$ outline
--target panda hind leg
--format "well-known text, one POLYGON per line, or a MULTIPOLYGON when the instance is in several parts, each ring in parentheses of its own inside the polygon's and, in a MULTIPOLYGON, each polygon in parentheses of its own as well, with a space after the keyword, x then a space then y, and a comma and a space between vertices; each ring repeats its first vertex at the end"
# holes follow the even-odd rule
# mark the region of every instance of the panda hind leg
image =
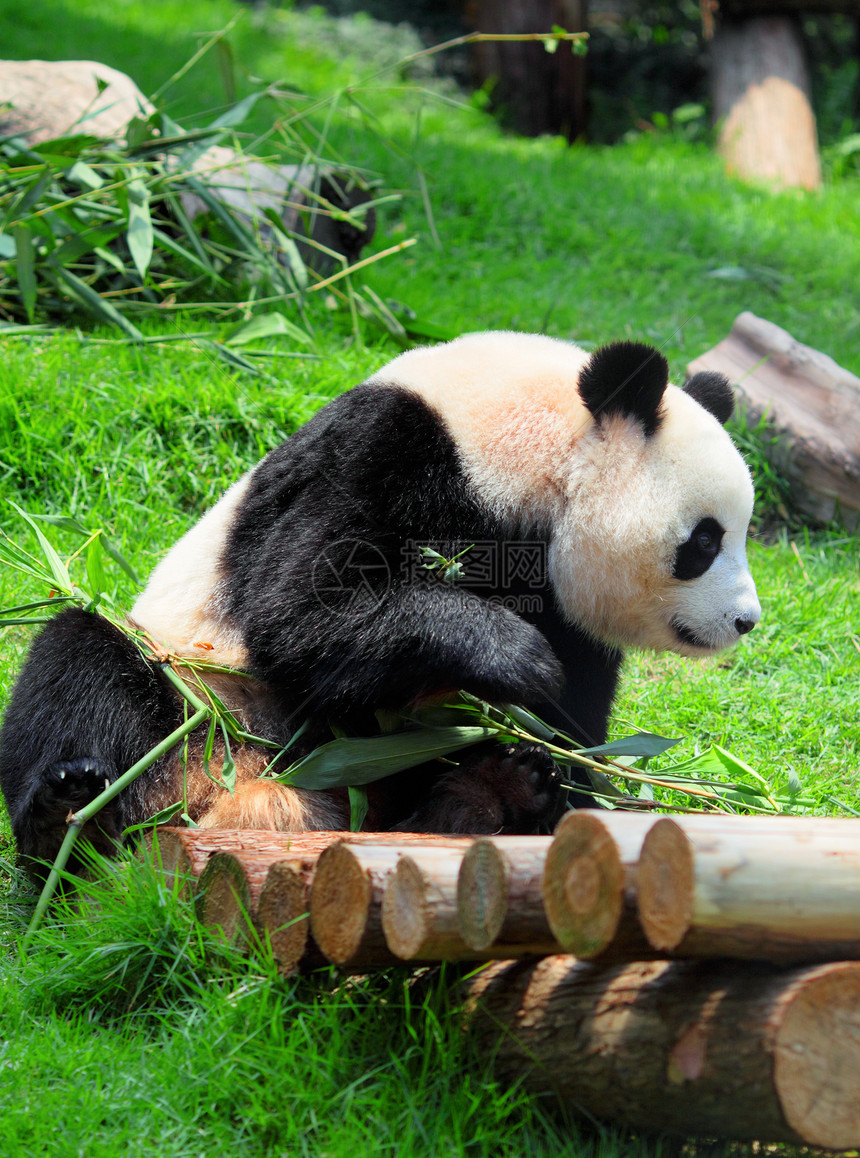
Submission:
POLYGON ((426 798, 409 818, 394 827, 401 831, 415 831, 480 834, 506 834, 523 835, 552 831, 566 808, 566 793, 560 771, 543 745, 529 742, 505 744, 490 742, 476 746, 458 757, 458 764, 437 778, 426 798))
MULTIPOLYGON (((167 683, 124 634, 99 615, 75 609, 58 614, 35 639, 7 706, 0 738, 0 782, 20 855, 35 875, 44 875, 44 863, 53 861, 65 836, 69 815, 91 801, 179 724, 182 707, 167 683)), ((127 825, 138 823, 158 809, 169 786, 164 784, 162 764, 155 764, 84 827, 82 835, 102 851, 110 853, 127 825)), ((74 858, 69 867, 74 871, 80 865, 74 858)))

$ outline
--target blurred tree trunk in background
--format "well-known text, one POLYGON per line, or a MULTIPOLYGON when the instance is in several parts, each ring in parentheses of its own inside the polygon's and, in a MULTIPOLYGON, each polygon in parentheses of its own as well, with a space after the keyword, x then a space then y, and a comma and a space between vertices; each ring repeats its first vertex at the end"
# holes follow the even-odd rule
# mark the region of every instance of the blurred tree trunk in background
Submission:
MULTIPOLYGON (((473 59, 477 85, 493 80, 492 105, 502 112, 505 123, 521 134, 535 136, 545 133, 562 134, 570 141, 584 134, 586 126, 585 71, 586 57, 573 55, 569 44, 560 43, 555 53, 549 53, 540 42, 482 42, 475 45, 473 59)), ((587 0, 474 0, 468 6, 470 21, 478 31, 486 33, 549 33, 557 25, 569 32, 585 31, 587 21, 587 0)))
POLYGON ((799 25, 795 17, 784 15, 723 19, 718 23, 711 47, 714 114, 719 124, 719 147, 729 170, 746 179, 770 181, 780 186, 819 188, 821 179, 815 120, 811 105, 811 84, 799 25))

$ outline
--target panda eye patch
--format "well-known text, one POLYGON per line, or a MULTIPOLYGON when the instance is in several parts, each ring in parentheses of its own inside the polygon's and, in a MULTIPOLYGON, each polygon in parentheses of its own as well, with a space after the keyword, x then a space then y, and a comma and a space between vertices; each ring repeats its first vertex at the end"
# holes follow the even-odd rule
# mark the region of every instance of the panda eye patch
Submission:
POLYGON ((709 516, 698 522, 687 540, 677 548, 672 571, 673 577, 682 581, 695 579, 705 573, 719 553, 724 532, 723 528, 717 520, 709 516))

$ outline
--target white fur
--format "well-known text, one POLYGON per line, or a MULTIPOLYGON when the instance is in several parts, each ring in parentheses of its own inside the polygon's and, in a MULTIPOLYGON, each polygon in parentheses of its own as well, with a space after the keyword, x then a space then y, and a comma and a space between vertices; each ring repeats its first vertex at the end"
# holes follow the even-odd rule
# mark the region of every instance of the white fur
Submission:
POLYGON ((543 336, 504 332, 467 335, 443 346, 412 350, 398 357, 370 380, 413 390, 440 415, 458 447, 466 474, 490 510, 517 534, 529 528, 551 534, 550 576, 565 616, 605 643, 701 655, 730 645, 739 638, 735 620, 758 621, 761 611, 746 560, 745 543, 754 492, 746 465, 718 420, 676 386, 666 388, 664 418, 655 435, 646 438, 638 421, 617 415, 596 424, 578 394, 578 378, 590 355, 576 346, 543 336), (720 554, 707 572, 695 580, 677 581, 671 575, 676 549, 706 515, 717 519, 725 530, 720 554), (695 647, 679 639, 672 622, 679 621, 706 646, 695 647))
POLYGON ((154 570, 145 589, 132 608, 131 618, 169 651, 182 656, 192 656, 235 667, 244 667, 248 659, 240 635, 225 621, 219 560, 237 508, 247 489, 252 471, 243 476, 172 548, 154 570))

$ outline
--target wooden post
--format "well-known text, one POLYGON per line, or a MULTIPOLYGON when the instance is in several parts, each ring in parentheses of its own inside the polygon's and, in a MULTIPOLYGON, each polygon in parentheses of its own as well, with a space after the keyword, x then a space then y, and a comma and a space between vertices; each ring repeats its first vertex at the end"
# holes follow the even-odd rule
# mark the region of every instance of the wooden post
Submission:
POLYGON ((560 955, 535 961, 493 964, 467 984, 469 1021, 479 1043, 495 1056, 499 1077, 522 1082, 533 1095, 559 1099, 568 1110, 642 1130, 738 1140, 783 1141, 840 1149, 860 1146, 860 964, 840 963, 788 971, 750 963, 657 961, 606 967, 560 955))
POLYGON ((656 821, 652 813, 577 810, 567 813, 557 828, 553 842, 547 854, 542 891, 545 910, 552 933, 563 948, 584 958, 593 958, 605 953, 630 959, 641 953, 649 955, 651 950, 638 926, 634 897, 636 866, 644 836, 656 821))
POLYGON ((552 933, 543 907, 542 884, 546 858, 552 837, 497 836, 476 840, 466 852, 459 870, 457 886, 457 918, 461 936, 468 947, 475 950, 493 950, 497 956, 517 957, 529 954, 543 955, 561 951, 552 933))
POLYGON ((463 941, 457 918, 457 883, 460 866, 472 838, 461 840, 452 838, 436 845, 416 848, 400 858, 385 887, 382 904, 382 927, 389 948, 399 959, 429 961, 442 960, 475 959, 475 954, 463 941))
POLYGON ((310 920, 314 940, 328 960, 352 971, 384 966, 399 960, 388 947, 382 928, 381 906, 385 887, 398 862, 410 846, 404 842, 400 845, 378 844, 369 845, 341 843, 330 848, 321 855, 314 878, 310 898, 310 920))
POLYGON ((787 963, 860 958, 860 821, 830 818, 706 816, 689 815, 658 819, 643 841, 638 870, 638 899, 640 922, 651 945, 657 950, 683 956, 727 956, 787 963))
POLYGON ((794 17, 785 14, 720 20, 711 45, 711 56, 714 114, 719 124, 719 148, 730 171, 745 179, 771 182, 778 186, 797 186, 809 189, 820 188, 821 177, 815 120, 811 105, 811 87, 799 26, 794 17))

